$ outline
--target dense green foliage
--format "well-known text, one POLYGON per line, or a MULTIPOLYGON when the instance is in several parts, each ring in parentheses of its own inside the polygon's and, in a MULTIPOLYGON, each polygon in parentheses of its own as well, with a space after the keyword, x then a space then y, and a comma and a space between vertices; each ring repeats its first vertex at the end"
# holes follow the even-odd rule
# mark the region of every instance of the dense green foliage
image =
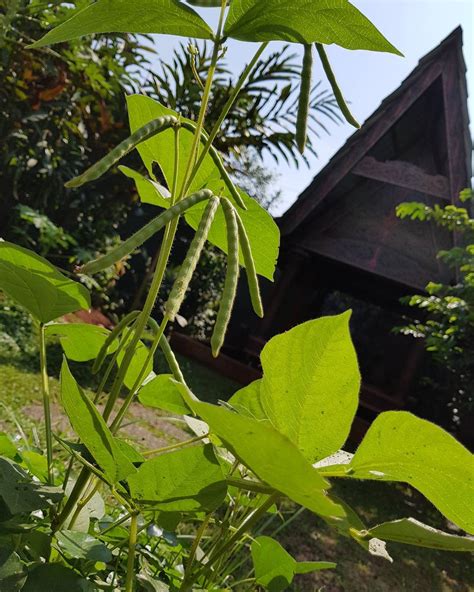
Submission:
POLYGON ((469 439, 469 425, 474 409, 474 367, 472 362, 474 353, 474 220, 469 210, 473 195, 472 191, 467 189, 460 194, 461 201, 466 202, 466 207, 452 205, 429 207, 424 204, 415 202, 401 204, 396 211, 401 218, 409 217, 418 223, 433 222, 439 227, 455 233, 456 245, 452 249, 438 253, 439 260, 451 270, 457 281, 449 285, 431 282, 427 286, 425 295, 415 295, 405 299, 406 304, 417 310, 418 317, 400 330, 405 334, 424 339, 427 351, 444 372, 439 372, 440 380, 428 383, 433 395, 441 399, 441 407, 448 407, 451 411, 450 421, 455 429, 461 424, 467 429, 466 435, 469 439))
POLYGON ((389 559, 386 540, 463 552, 474 550, 474 538, 445 533, 413 520, 402 519, 368 526, 347 503, 332 494, 332 480, 384 480, 410 483, 460 529, 474 534, 474 457, 443 429, 403 411, 382 413, 372 425, 354 456, 339 449, 346 442, 357 407, 360 375, 348 328, 349 313, 310 321, 268 341, 261 354, 263 378, 240 390, 224 406, 202 402, 190 388, 164 333, 179 308, 183 291, 205 237, 227 256, 226 280, 212 339, 216 355, 224 340, 241 266, 249 274, 255 312, 261 314, 257 274, 272 279, 279 245, 278 229, 268 213, 232 181, 213 142, 232 102, 225 105, 213 129, 205 133, 204 124, 213 78, 225 35, 248 40, 284 39, 299 42, 334 42, 346 48, 397 51, 360 12, 345 0, 314 2, 308 12, 306 0, 232 0, 228 13, 222 0, 216 33, 191 7, 177 0, 143 0, 133 5, 123 0, 97 0, 35 42, 35 48, 95 32, 122 31, 186 34, 213 40, 213 52, 196 121, 187 120, 150 98, 134 94, 128 97, 131 136, 85 172, 67 182, 71 188, 99 178, 129 150, 136 147, 150 177, 128 168, 125 173, 136 181, 142 200, 166 210, 135 236, 78 271, 94 273, 116 264, 147 234, 165 226, 160 251, 143 308, 125 315, 112 331, 89 325, 63 325, 60 315, 89 307, 89 295, 81 284, 64 276, 43 257, 7 241, 0 243, 0 288, 27 310, 37 326, 44 412, 45 453, 33 452, 4 433, 0 439, 0 585, 7 590, 76 592, 118 589, 126 592, 254 590, 259 586, 272 592, 286 589, 296 575, 336 567, 332 561, 297 561, 269 536, 250 536, 269 514, 275 513, 285 498, 313 512, 369 552, 389 559), (121 437, 130 404, 137 399, 144 404, 177 412, 195 435, 189 439, 155 450, 144 450, 121 437), (172 301, 159 324, 152 318, 181 216, 197 234, 172 294, 172 301), (71 439, 53 432, 46 335, 59 335, 64 354, 60 376, 60 403, 75 436, 71 439), (91 364, 91 372, 101 380, 92 396, 81 387, 71 363, 91 364), (250 550, 254 567, 244 579, 232 561, 250 550), (159 347, 170 371, 157 377, 153 370, 153 358, 159 347), (168 193, 154 174, 153 163, 159 164, 168 193))

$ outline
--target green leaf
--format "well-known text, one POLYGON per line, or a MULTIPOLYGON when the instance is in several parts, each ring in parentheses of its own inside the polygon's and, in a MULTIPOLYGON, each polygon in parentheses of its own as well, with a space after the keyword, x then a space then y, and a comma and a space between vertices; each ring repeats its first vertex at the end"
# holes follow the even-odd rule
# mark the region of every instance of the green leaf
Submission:
POLYGON ((95 587, 73 570, 57 563, 49 563, 34 568, 29 574, 25 585, 22 589, 22 592, 95 592, 95 587))
POLYGON ((87 533, 70 530, 62 530, 55 534, 59 550, 64 553, 75 559, 82 559, 95 562, 102 562, 106 563, 112 560, 112 555, 108 548, 101 542, 94 537, 87 533))
POLYGON ((44 455, 32 450, 21 450, 22 465, 28 469, 30 473, 39 478, 41 481, 46 482, 48 478, 48 471, 47 460, 44 455))
POLYGON ((274 0, 232 0, 225 28, 225 34, 230 37, 245 41, 267 41, 278 40, 299 43, 308 43, 335 44, 351 50, 362 49, 394 53, 402 55, 359 10, 346 0, 274 0))
POLYGON ((213 452, 213 448, 211 444, 203 446, 194 446, 173 452, 161 455, 142 464, 136 473, 128 478, 132 496, 140 503, 150 503, 155 508, 170 512, 191 511, 202 511, 209 512, 215 510, 225 499, 227 487, 221 467, 213 452))
POLYGON ((64 359, 61 371, 61 397, 64 408, 73 428, 92 456, 110 480, 114 483, 128 476, 136 470, 133 465, 121 451, 104 420, 94 405, 76 382, 70 371, 66 360, 64 359))
POLYGON ((55 267, 46 260, 27 249, 5 241, 0 241, 0 288, 22 306, 38 321, 42 323, 47 323, 64 315, 82 309, 89 309, 91 305, 89 293, 85 287, 78 283, 70 280, 57 271, 55 267))
POLYGON ((141 202, 150 204, 167 209, 170 207, 170 200, 164 194, 169 192, 161 185, 157 181, 147 178, 136 171, 126 166, 120 165, 118 168, 125 176, 135 181, 137 189, 141 202))
POLYGON ((280 592, 286 589, 293 581, 294 575, 308 573, 319 570, 336 568, 336 564, 331 562, 298 562, 275 540, 267 536, 259 536, 251 543, 251 553, 255 571, 256 582, 267 589, 270 592, 280 592))
POLYGON ((407 412, 397 411, 384 412, 373 422, 348 467, 348 477, 378 480, 407 482, 426 496, 445 516, 467 532, 474 533, 474 456, 454 438, 441 428, 425 420, 420 419, 407 412))
POLYGON ((36 481, 32 481, 31 477, 19 466, 8 459, 0 458, 0 495, 9 512, 13 515, 23 513, 28 513, 40 509, 47 509, 55 502, 59 501, 62 496, 62 491, 57 488, 44 486, 40 483, 36 481))
MULTIPOLYGON (((279 243, 279 230, 271 215, 253 199, 243 192, 239 192, 248 210, 238 209, 249 238, 257 273, 272 281, 278 255, 279 243)), ((153 177, 153 163, 158 162, 169 188, 172 184, 175 156, 174 150, 170 149, 174 142, 174 130, 168 130, 140 144, 137 149, 151 177, 153 177)), ((176 112, 163 106, 158 102, 143 95, 132 95, 127 97, 131 132, 135 131, 153 119, 167 115, 179 116, 176 112)), ((189 193, 207 188, 225 196, 235 203, 233 198, 212 158, 207 154, 199 171, 190 186, 189 193)), ((227 253, 227 237, 224 216, 220 207, 210 229, 208 241, 227 253)), ((180 164, 178 178, 178 188, 182 183, 193 140, 193 132, 182 128, 180 132, 180 164)), ((185 216, 187 223, 196 231, 206 204, 198 204, 189 210, 185 216)), ((153 199, 149 186, 145 186, 147 180, 139 179, 128 170, 127 175, 138 181, 137 189, 144 202, 151 203, 153 199)), ((168 203, 161 202, 162 207, 167 207, 168 203)), ((245 264, 241 256, 241 265, 245 264)))
POLYGON ((212 39, 212 31, 205 21, 193 10, 178 0, 135 0, 131 2, 127 0, 100 0, 79 11, 66 21, 49 32, 38 41, 29 47, 37 48, 97 33, 157 33, 207 39, 212 39))
POLYGON ((21 458, 15 446, 10 438, 6 433, 0 432, 0 456, 4 456, 12 460, 21 458))
POLYGON ((236 392, 227 402, 239 413, 260 421, 268 421, 268 418, 262 406, 260 394, 262 379, 258 379, 236 392))
POLYGON ((161 409, 178 414, 190 414, 189 408, 184 402, 179 389, 177 388, 176 383, 173 379, 173 375, 167 374, 160 374, 144 385, 139 391, 138 396, 141 403, 145 406, 161 409))
POLYGON ((463 551, 474 552, 474 538, 455 535, 447 533, 431 527, 413 518, 404 518, 380 524, 367 530, 365 536, 376 537, 385 541, 390 541, 407 544, 436 549, 454 551, 463 551))
POLYGON ((309 461, 315 462, 337 451, 347 439, 357 409, 360 378, 356 354, 350 337, 349 326, 350 311, 337 316, 325 317, 301 324, 287 332, 272 338, 265 346, 261 354, 263 373, 260 391, 261 405, 273 426, 292 441, 309 461))
POLYGON ((263 482, 314 512, 323 516, 344 517, 344 511, 341 506, 332 502, 325 492, 330 486, 303 456, 293 443, 266 423, 230 411, 210 404, 196 401, 188 396, 186 402, 209 426, 212 431, 224 441, 234 455, 253 471, 263 482))
MULTIPOLYGON (((59 336, 60 343, 67 358, 74 361, 83 362, 95 359, 110 332, 106 329, 99 326, 83 323, 71 323, 67 324, 61 323, 49 325, 46 328, 48 335, 55 335, 59 336)), ((109 353, 113 353, 117 348, 118 343, 114 340, 109 349, 109 353)))
POLYGON ((11 549, 5 547, 0 549, 0 592, 16 592, 22 589, 26 577, 25 568, 18 554, 11 549))

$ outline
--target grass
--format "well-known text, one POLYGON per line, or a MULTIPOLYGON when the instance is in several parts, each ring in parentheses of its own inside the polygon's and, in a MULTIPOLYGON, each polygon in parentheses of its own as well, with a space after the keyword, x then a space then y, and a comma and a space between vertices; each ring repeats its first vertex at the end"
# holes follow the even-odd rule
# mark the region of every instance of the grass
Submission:
MULTIPOLYGON (((321 590, 326 592, 474 592, 474 563, 467 554, 443 553, 428 549, 392 544, 388 547, 394 560, 393 564, 383 559, 369 555, 354 542, 337 535, 328 525, 309 511, 303 511, 291 526, 279 533, 279 539, 288 551, 299 560, 323 560, 334 561, 338 564, 336 570, 320 572, 307 576, 297 576, 291 589, 295 592, 315 592, 321 590)), ((446 520, 415 491, 403 485, 372 482, 341 482, 335 482, 334 491, 353 507, 369 525, 396 518, 412 516, 429 524, 446 529, 446 520)), ((23 410, 35 403, 37 408, 41 401, 40 380, 34 361, 24 367, 17 361, 4 358, 0 364, 0 380, 3 410, 0 417, 1 429, 15 430, 15 420, 30 436, 37 428, 38 421, 25 414, 23 410)), ((180 355, 179 361, 191 387, 199 397, 212 402, 229 397, 239 387, 235 383, 180 355)), ((168 428, 158 421, 154 410, 150 410, 150 417, 139 415, 134 419, 135 431, 129 432, 137 439, 143 438, 142 432, 148 433, 159 442, 175 441, 179 436, 179 430, 168 428)), ((53 344, 50 349, 50 357, 55 374, 59 368, 60 354, 53 344)), ((50 381, 53 398, 59 397, 59 382, 54 376, 50 381)), ((74 373, 85 379, 88 369, 84 365, 74 365, 74 373)), ((156 361, 156 372, 168 372, 164 360, 159 356, 156 361)))

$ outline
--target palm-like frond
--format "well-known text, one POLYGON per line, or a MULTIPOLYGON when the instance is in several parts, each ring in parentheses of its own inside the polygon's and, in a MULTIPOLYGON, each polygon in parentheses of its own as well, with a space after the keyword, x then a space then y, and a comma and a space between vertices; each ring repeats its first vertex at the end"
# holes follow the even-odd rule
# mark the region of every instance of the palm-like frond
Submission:
MULTIPOLYGON (((288 46, 259 60, 239 93, 238 97, 223 126, 222 132, 216 141, 216 147, 226 156, 237 162, 246 150, 250 149, 262 159, 266 152, 277 162, 292 162, 298 167, 301 161, 308 162, 299 154, 295 140, 295 130, 301 71, 301 64, 297 55, 288 46)), ((201 82, 205 81, 211 58, 211 47, 203 41, 192 53, 183 43, 176 49, 170 62, 160 61, 157 72, 150 72, 150 77, 145 90, 166 105, 178 111, 185 117, 197 118, 201 99, 201 82)), ((313 87, 311 96, 308 150, 317 156, 317 139, 323 133, 329 133, 329 126, 342 120, 336 100, 330 90, 323 89, 321 81, 317 81, 313 87)), ((211 129, 233 90, 234 77, 224 58, 219 61, 215 76, 214 88, 206 121, 206 128, 211 129)))

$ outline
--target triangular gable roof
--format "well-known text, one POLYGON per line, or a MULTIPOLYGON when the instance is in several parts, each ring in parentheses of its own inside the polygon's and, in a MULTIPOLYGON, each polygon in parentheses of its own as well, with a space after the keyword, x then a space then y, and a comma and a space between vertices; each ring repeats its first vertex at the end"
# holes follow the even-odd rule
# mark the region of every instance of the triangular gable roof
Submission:
POLYGON ((406 113, 410 108, 430 87, 439 77, 442 81, 446 125, 447 151, 449 164, 447 178, 450 200, 456 203, 458 193, 471 182, 471 143, 467 102, 466 68, 462 52, 462 28, 458 27, 438 46, 420 60, 417 66, 398 88, 382 102, 380 106, 366 121, 361 128, 350 137, 345 144, 319 173, 296 201, 280 219, 279 223, 283 237, 292 233, 308 218, 345 176, 349 174, 374 146, 406 113))

